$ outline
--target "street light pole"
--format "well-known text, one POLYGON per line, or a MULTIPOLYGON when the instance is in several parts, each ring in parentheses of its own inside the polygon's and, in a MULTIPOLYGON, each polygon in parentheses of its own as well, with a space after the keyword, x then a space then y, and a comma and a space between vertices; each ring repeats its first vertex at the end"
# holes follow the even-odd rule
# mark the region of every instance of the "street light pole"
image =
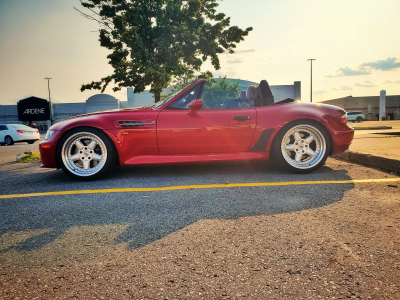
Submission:
POLYGON ((50 125, 53 125, 52 114, 52 108, 51 104, 50 91, 49 80, 53 78, 50 78, 46 77, 45 80, 48 80, 48 85, 49 99, 49 103, 50 119, 50 125))
POLYGON ((312 103, 312 61, 317 59, 309 59, 306 61, 311 61, 311 81, 310 96, 310 100, 312 103))

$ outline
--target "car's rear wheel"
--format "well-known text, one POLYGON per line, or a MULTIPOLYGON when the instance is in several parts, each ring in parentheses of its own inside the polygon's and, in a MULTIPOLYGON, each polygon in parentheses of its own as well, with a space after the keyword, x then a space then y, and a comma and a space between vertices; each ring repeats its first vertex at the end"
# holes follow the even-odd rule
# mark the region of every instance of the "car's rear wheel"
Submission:
POLYGON ((6 136, 5 139, 5 143, 8 145, 13 145, 14 143, 13 138, 12 140, 11 136, 6 136))
POLYGON ((363 121, 362 120, 362 118, 361 117, 357 117, 356 121, 359 122, 363 121))
POLYGON ((32 144, 36 141, 27 141, 28 144, 32 144))
POLYGON ((61 138, 57 148, 57 158, 64 172, 76 179, 83 180, 91 180, 99 177, 105 174, 113 167, 115 159, 114 147, 110 139, 103 131, 89 127, 77 128, 70 131, 61 138))
POLYGON ((291 171, 297 173, 309 173, 321 167, 325 162, 329 154, 330 143, 326 129, 316 122, 310 121, 300 121, 286 125, 281 129, 274 140, 273 149, 274 157, 278 164, 291 171))

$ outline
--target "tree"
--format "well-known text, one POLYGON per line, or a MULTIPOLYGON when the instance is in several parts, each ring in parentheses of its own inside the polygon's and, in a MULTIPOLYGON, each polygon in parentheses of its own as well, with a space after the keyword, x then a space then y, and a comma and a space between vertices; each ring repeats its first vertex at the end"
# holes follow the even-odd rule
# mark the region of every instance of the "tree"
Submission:
POLYGON ((236 98, 240 92, 239 85, 240 80, 238 79, 236 83, 232 83, 225 77, 217 79, 213 79, 205 83, 204 91, 202 95, 203 107, 210 109, 220 109, 226 99, 232 98, 236 98))
POLYGON ((163 95, 163 97, 167 97, 175 93, 188 85, 188 84, 193 82, 200 78, 204 79, 208 81, 212 80, 213 74, 209 71, 204 72, 200 74, 196 75, 194 71, 189 69, 189 70, 182 75, 173 77, 169 83, 168 88, 169 92, 165 95, 163 95))
POLYGON ((87 0, 81 1, 82 6, 90 10, 90 14, 80 12, 89 19, 96 20, 101 25, 99 37, 100 45, 112 51, 107 57, 114 70, 113 74, 105 77, 98 81, 82 85, 81 91, 88 89, 100 89, 102 93, 111 81, 118 85, 112 89, 116 91, 124 87, 134 86, 135 92, 142 92, 146 86, 151 85, 150 92, 155 95, 155 101, 159 102, 162 89, 167 87, 173 78, 177 78, 194 71, 199 71, 203 62, 210 58, 213 66, 216 70, 220 69, 220 63, 218 55, 226 51, 233 54, 237 43, 243 40, 253 28, 243 30, 236 26, 230 26, 230 18, 221 13, 217 13, 218 0, 87 0))

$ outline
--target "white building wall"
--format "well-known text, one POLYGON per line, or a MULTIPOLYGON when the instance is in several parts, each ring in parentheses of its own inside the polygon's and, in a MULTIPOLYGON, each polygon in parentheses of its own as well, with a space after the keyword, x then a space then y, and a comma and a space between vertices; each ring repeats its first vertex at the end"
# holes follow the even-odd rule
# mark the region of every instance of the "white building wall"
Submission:
POLYGON ((153 95, 147 90, 144 91, 140 93, 134 94, 134 107, 140 107, 152 105, 156 102, 155 101, 153 95))
POLYGON ((295 99, 294 92, 294 85, 281 85, 277 86, 270 86, 272 94, 273 94, 274 98, 274 102, 278 102, 280 101, 288 98, 295 99))
MULTIPOLYGON (((292 85, 270 85, 270 88, 272 93, 274 97, 274 102, 276 102, 290 98, 296 100, 301 100, 301 82, 297 81, 292 85)), ((260 83, 252 82, 253 81, 240 80, 239 82, 239 86, 238 86, 240 90, 247 90, 248 87, 252 85, 258 87, 260 83)), ((238 79, 234 79, 228 78, 227 79, 231 83, 236 83, 238 79)))
POLYGON ((86 103, 56 103, 52 105, 53 117, 54 122, 58 122, 62 120, 71 116, 79 115, 87 113, 86 112, 86 103))
POLYGON ((18 112, 17 105, 0 105, 0 123, 3 124, 10 124, 23 123, 18 120, 18 112))
POLYGON ((119 100, 114 97, 110 95, 104 94, 98 94, 88 98, 86 102, 86 113, 90 113, 93 112, 120 108, 119 101, 119 100))

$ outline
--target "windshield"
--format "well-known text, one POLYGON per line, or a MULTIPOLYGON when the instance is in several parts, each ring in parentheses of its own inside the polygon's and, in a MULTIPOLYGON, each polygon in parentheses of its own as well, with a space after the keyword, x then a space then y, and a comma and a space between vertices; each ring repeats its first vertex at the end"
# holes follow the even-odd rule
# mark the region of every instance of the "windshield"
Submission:
POLYGON ((165 98, 154 104, 153 108, 159 108, 169 101, 170 100, 181 92, 188 87, 194 83, 196 81, 192 80, 194 81, 191 81, 186 85, 170 95, 166 96, 165 98))

